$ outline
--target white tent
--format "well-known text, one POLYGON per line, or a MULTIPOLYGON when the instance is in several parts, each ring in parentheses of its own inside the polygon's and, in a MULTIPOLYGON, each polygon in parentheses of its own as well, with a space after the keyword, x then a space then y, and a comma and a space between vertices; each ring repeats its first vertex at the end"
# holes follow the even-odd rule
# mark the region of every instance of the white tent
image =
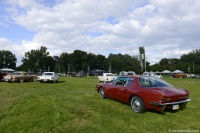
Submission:
POLYGON ((160 73, 164 74, 168 74, 172 72, 168 70, 167 70, 165 70, 160 73))
POLYGON ((154 73, 159 74, 162 72, 157 71, 154 73))
POLYGON ((182 72, 184 71, 176 70, 171 73, 184 73, 182 72))

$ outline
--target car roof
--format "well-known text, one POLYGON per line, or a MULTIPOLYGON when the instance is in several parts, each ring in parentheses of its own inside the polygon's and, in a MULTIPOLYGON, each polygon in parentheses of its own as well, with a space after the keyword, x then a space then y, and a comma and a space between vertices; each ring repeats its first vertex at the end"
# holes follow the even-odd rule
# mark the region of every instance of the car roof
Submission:
POLYGON ((138 77, 147 78, 157 78, 153 76, 138 75, 123 75, 121 76, 117 76, 120 77, 127 77, 140 78, 138 77))
POLYGON ((134 78, 137 77, 141 77, 141 75, 124 75, 120 76, 117 77, 132 77, 134 78))

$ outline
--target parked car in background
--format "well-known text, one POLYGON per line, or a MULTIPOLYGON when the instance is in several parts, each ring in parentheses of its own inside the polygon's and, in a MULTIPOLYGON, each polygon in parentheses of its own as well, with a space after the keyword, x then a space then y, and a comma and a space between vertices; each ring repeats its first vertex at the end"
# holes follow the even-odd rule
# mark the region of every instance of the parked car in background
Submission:
POLYGON ((0 81, 4 81, 4 77, 8 74, 0 72, 0 81))
POLYGON ((37 79, 39 81, 42 83, 43 82, 55 82, 53 83, 58 82, 59 78, 59 76, 54 72, 45 72, 41 75, 43 76, 38 76, 37 79))
POLYGON ((176 110, 183 109, 186 105, 191 99, 187 98, 189 97, 189 91, 183 89, 177 88, 166 82, 161 79, 151 76, 143 76, 136 75, 132 76, 120 76, 114 81, 110 83, 100 83, 96 85, 96 90, 99 94, 101 98, 108 98, 125 103, 131 105, 131 107, 134 112, 138 112, 140 113, 145 112, 147 108, 148 109, 155 110, 163 113, 167 110, 165 109, 176 110))
POLYGON ((125 71, 121 71, 119 74, 120 76, 129 75, 135 75, 137 74, 133 71, 127 71, 129 72, 125 71))
POLYGON ((200 75, 195 74, 194 77, 194 78, 198 78, 199 80, 200 76, 200 75))
POLYGON ((62 74, 59 76, 64 77, 67 75, 65 73, 60 73, 62 74))
POLYGON ((68 72, 67 76, 68 75, 70 77, 76 77, 76 72, 68 72))
POLYGON ((13 72, 11 75, 7 75, 5 78, 5 81, 12 82, 18 82, 23 83, 25 81, 37 81, 37 76, 33 74, 28 74, 27 72, 23 71, 17 71, 13 72))
POLYGON ((151 76, 156 77, 160 79, 162 79, 162 75, 157 75, 156 73, 152 72, 144 72, 143 75, 146 76, 151 76))
POLYGON ((102 76, 98 76, 98 81, 101 82, 108 82, 112 81, 114 76, 116 76, 112 73, 103 73, 103 75, 102 76))
POLYGON ((169 77, 174 78, 186 78, 188 76, 184 73, 173 73, 169 75, 171 76, 169 77))
POLYGON ((83 77, 87 75, 84 71, 79 71, 76 73, 76 77, 83 77))

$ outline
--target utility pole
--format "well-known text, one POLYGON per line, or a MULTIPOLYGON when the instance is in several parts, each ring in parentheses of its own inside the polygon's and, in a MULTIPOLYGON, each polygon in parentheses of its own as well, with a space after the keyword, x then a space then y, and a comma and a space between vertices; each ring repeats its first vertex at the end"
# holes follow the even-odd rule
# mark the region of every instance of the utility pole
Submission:
POLYGON ((195 74, 194 62, 193 60, 193 74, 195 74))
POLYGON ((3 64, 3 68, 7 67, 6 66, 5 63, 6 65, 5 60, 5 53, 4 55, 4 59, 3 64))

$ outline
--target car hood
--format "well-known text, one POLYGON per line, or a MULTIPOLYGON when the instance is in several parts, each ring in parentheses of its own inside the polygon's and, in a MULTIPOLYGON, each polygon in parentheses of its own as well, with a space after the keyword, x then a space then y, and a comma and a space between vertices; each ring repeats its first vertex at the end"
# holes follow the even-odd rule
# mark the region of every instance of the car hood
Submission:
POLYGON ((176 95, 189 95, 189 92, 186 90, 181 89, 173 87, 166 87, 164 88, 154 88, 154 90, 162 93, 165 95, 167 94, 168 96, 171 95, 171 96, 176 95))

